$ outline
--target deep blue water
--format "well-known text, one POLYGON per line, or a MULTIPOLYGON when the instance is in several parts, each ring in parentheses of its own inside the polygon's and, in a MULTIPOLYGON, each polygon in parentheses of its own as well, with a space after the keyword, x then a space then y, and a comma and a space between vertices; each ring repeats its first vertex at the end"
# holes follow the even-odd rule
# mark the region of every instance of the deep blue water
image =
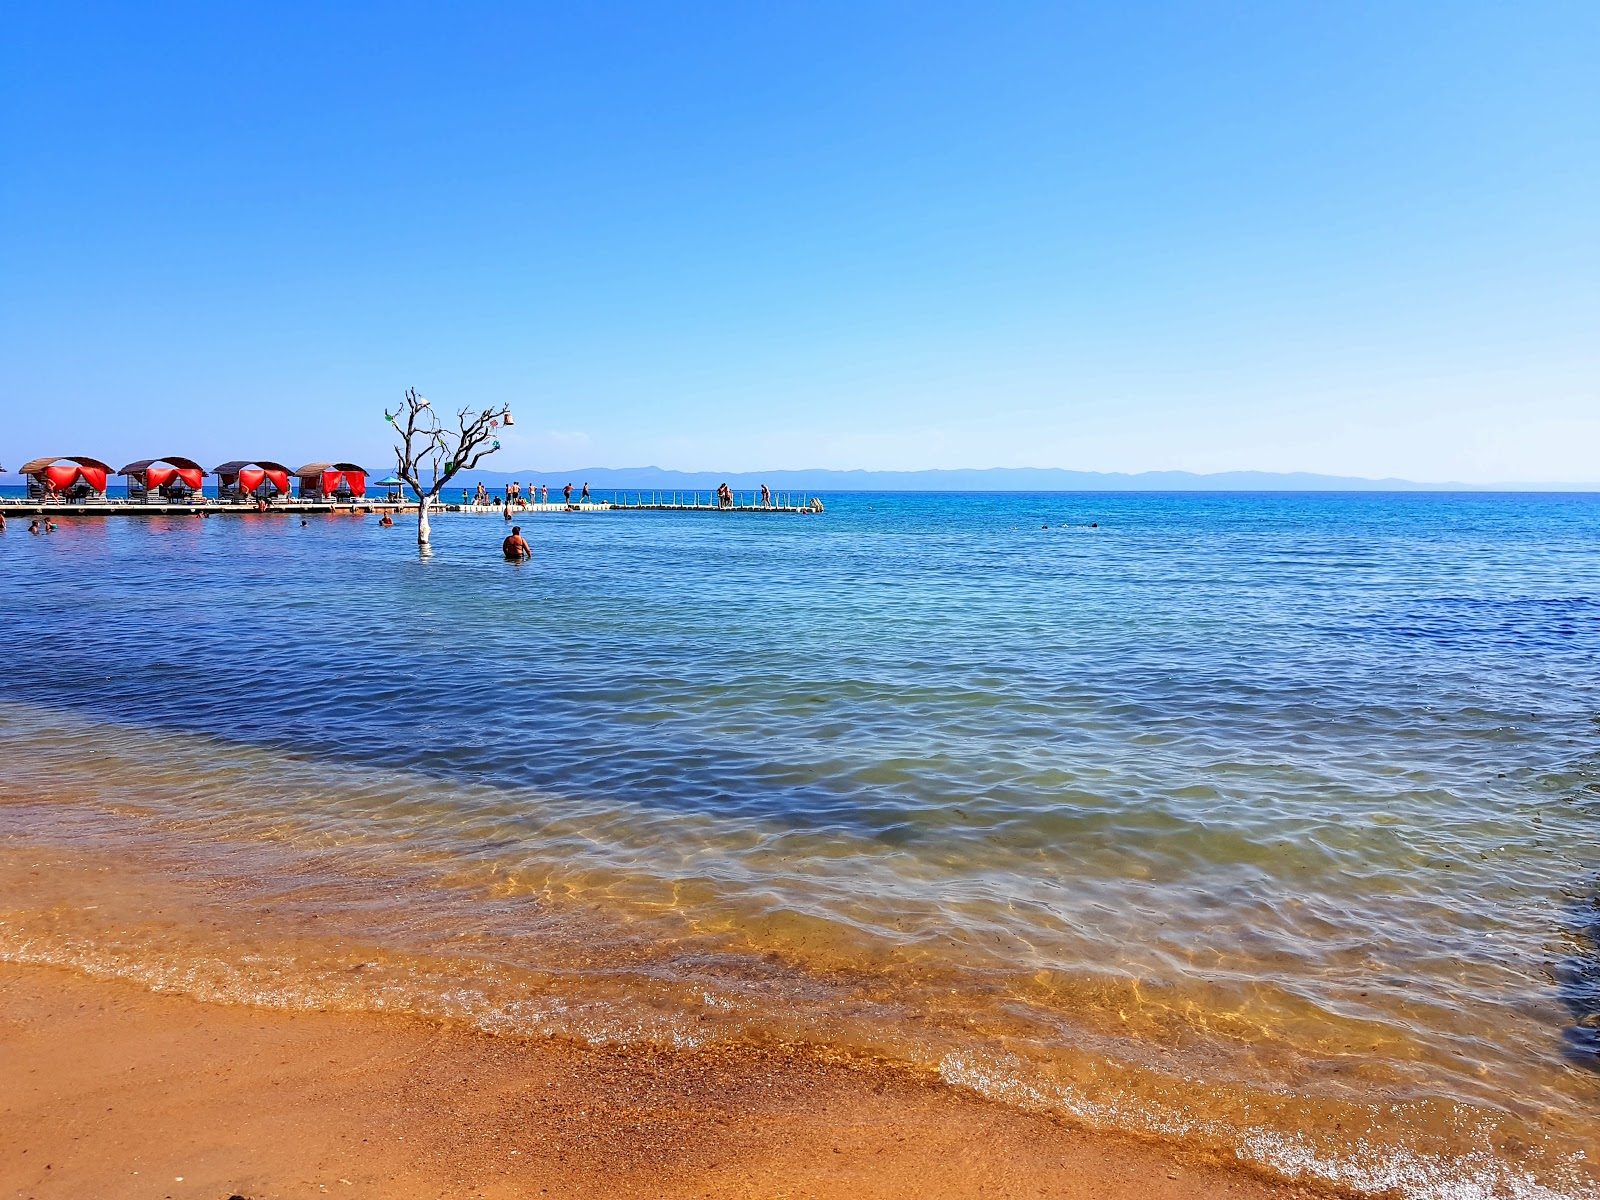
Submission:
POLYGON ((923 794, 915 773, 865 792, 805 770, 820 745, 830 763, 951 750, 953 740, 981 760, 1073 743, 1072 715, 1136 717, 1256 751, 1315 719, 1359 742, 1383 738, 1435 702, 1456 712, 1582 719, 1597 710, 1591 667, 1600 648, 1600 498, 1586 495, 1117 494, 841 495, 824 517, 621 514, 525 518, 536 561, 520 569, 498 561, 499 519, 442 517, 431 561, 419 563, 407 527, 385 532, 351 518, 318 518, 305 530, 289 518, 80 522, 35 543, 14 527, 1 563, 28 616, 11 607, 6 631, 47 651, 15 662, 8 688, 63 703, 237 738, 236 704, 191 702, 191 686, 248 708, 251 740, 450 774, 503 775, 564 787, 635 789, 651 803, 879 823, 923 794), (430 705, 450 734, 421 747, 380 719, 398 703, 430 705))

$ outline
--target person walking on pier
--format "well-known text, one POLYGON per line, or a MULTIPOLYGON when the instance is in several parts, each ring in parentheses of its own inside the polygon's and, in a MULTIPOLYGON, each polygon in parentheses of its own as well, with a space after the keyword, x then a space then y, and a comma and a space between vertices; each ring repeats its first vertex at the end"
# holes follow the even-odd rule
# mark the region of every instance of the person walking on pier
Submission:
POLYGON ((521 526, 513 526, 511 534, 506 537, 502 544, 503 555, 507 561, 520 562, 531 559, 531 548, 521 534, 521 526))
POLYGON ((543 504, 548 504, 548 485, 541 485, 540 490, 539 488, 541 498, 540 502, 543 504))
POLYGON ((767 485, 763 483, 760 488, 761 496, 761 502, 763 507, 771 507, 771 493, 767 485))
POLYGON ((590 501, 590 490, 588 482, 586 480, 582 486, 580 501, 582 503, 586 503, 590 501))
POLYGON ((567 507, 571 508, 571 497, 573 488, 570 482, 565 485, 563 490, 564 498, 567 507))

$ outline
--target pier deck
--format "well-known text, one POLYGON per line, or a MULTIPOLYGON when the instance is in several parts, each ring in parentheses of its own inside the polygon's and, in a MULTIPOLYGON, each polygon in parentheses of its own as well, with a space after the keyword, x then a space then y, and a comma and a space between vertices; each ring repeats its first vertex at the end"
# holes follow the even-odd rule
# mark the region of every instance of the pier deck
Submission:
MULTIPOLYGON (((113 499, 82 502, 47 502, 16 497, 0 497, 0 511, 8 520, 37 517, 66 518, 91 517, 220 516, 403 513, 416 511, 416 502, 366 498, 354 503, 291 500, 276 502, 263 511, 252 505, 229 502, 185 503, 151 503, 113 499)), ((561 502, 512 505, 513 519, 547 513, 629 511, 669 511, 674 512, 794 514, 810 515, 823 512, 820 499, 783 496, 783 504, 737 503, 731 507, 721 507, 693 493, 618 493, 609 499, 597 499, 569 506, 561 502)), ((435 503, 433 512, 504 517, 502 506, 449 503, 435 503)))

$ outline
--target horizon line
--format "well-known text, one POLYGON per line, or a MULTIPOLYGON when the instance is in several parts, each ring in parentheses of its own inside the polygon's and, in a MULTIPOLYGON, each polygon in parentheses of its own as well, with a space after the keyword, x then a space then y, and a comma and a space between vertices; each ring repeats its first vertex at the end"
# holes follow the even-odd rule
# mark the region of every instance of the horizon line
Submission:
POLYGON ((1370 485, 1396 484, 1414 488, 1514 491, 1528 490, 1600 491, 1600 481, 1548 480, 1500 480, 1481 482, 1458 480, 1421 480, 1395 476, 1373 477, 1302 470, 1279 471, 1247 468, 1200 472, 1184 469, 1153 468, 1136 471, 1111 471, 1058 467, 867 468, 783 467, 732 470, 709 468, 671 468, 652 465, 613 467, 591 464, 580 467, 554 468, 525 467, 505 470, 480 466, 477 474, 498 475, 580 475, 586 472, 615 474, 652 472, 667 475, 714 476, 795 476, 799 475, 938 476, 969 474, 1034 473, 1132 480, 1153 476, 1192 478, 1198 480, 1237 477, 1319 480, 1370 485))
MULTIPOLYGON (((653 465, 613 467, 592 464, 580 467, 554 468, 525 467, 506 469, 481 464, 475 474, 493 476, 583 474, 621 475, 643 473, 676 476, 776 477, 787 476, 945 477, 963 475, 1060 475, 1094 479, 1135 481, 1155 476, 1171 479, 1218 480, 1235 477, 1269 480, 1323 481, 1380 490, 1384 485, 1398 485, 1403 489, 1486 491, 1560 491, 1583 492, 1600 491, 1600 481, 1544 480, 1500 480, 1484 482, 1419 480, 1396 476, 1373 477, 1302 470, 1267 470, 1246 467, 1209 472, 1170 468, 1108 471, 1060 467, 967 467, 945 468, 765 468, 737 470, 670 468, 653 465)), ((18 471, 0 469, 0 479, 25 479, 18 471)), ((1281 490, 1315 490, 1301 487, 1281 490)))

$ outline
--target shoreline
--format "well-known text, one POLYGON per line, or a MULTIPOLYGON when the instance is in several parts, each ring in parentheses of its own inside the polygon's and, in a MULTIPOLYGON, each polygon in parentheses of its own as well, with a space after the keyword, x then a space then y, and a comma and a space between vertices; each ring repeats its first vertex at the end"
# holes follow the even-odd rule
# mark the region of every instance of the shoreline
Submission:
MULTIPOLYGON (((1109 1127, 1090 1110, 1037 1100, 882 1041, 848 1037, 849 988, 815 1000, 810 1020, 714 1030, 723 1009, 660 987, 638 954, 583 909, 530 902, 523 888, 489 899, 484 878, 435 887, 427 870, 401 870, 345 848, 303 846, 300 854, 242 828, 217 840, 206 816, 180 817, 136 786, 109 809, 6 794, 0 820, 0 1062, 76 1084, 45 1099, 0 1081, 0 1127, 29 1133, 54 1165, 88 1156, 89 1179, 60 1194, 246 1197, 316 1194, 282 1185, 305 1174, 303 1146, 342 1160, 338 1177, 382 1183, 380 1195, 924 1196, 1099 1196, 1117 1200, 1203 1165, 1232 1180, 1229 1195, 1593 1195, 1591 1187, 1499 1191, 1477 1159, 1430 1165, 1399 1109, 1296 1110, 1279 1129, 1291 1154, 1263 1155, 1257 1135, 1179 1136, 1158 1118, 1206 1092, 1141 1092, 1109 1127), (599 1164, 564 1191, 473 1191, 458 1182, 478 1169, 460 1147, 515 1135, 517 1157, 559 1174, 572 1138, 599 1164), (145 1141, 204 1150, 216 1191, 124 1193, 120 1171, 145 1141), (1340 1185, 1293 1151, 1352 1118, 1366 1120, 1364 1170, 1340 1185), (862 1126, 893 1128, 935 1161, 923 1162, 897 1142, 874 1140, 845 1173, 815 1174, 816 1130, 855 1138, 862 1126), (555 1146, 523 1144, 556 1086, 583 1118, 555 1146), (632 1177, 628 1146, 666 1119, 672 1151, 651 1161, 672 1185, 632 1177), (408 1114, 424 1113, 432 1130, 440 1111, 453 1112, 454 1133, 437 1135, 427 1160, 456 1175, 429 1174, 406 1156, 426 1131, 407 1127, 408 1114), (177 1044, 155 1075, 170 1092, 147 1096, 144 1046, 177 1044), (425 1082, 372 1065, 442 1057, 438 1078, 425 1082), (105 1109, 135 1113, 120 1131, 78 1119, 105 1109), (466 925, 456 907, 463 883, 486 904, 466 925), (246 1137, 216 1116, 244 1110, 254 1123, 246 1137), (630 1090, 634 1074, 657 1080, 643 1107, 630 1090), (498 921, 510 920, 526 954, 510 954, 498 921), (485 1079, 505 1103, 484 1109, 476 1088, 485 1079), (266 1175, 238 1174, 260 1158, 266 1175), (369 1047, 352 1061, 346 1043, 369 1047), (257 1063, 239 1075, 238 1054, 257 1063), (894 1190, 908 1172, 918 1186, 894 1190), (387 900, 405 896, 403 916, 387 900)), ((45 1195, 43 1179, 0 1157, 0 1195, 45 1195)), ((1495 1179, 1516 1181, 1506 1164, 1529 1161, 1508 1142, 1493 1165, 1495 1179)), ((784 981, 758 971, 745 984, 781 990, 784 981)), ((170 1178, 201 1176, 174 1158, 170 1178)), ((83 785, 63 777, 54 791, 78 794, 83 785)))
POLYGON ((50 966, 0 964, 0 1113, 9 1146, 0 1157, 0 1194, 270 1199, 311 1194, 435 1197, 896 1197, 1039 1196, 1142 1200, 1229 1196, 1243 1200, 1342 1194, 1316 1185, 1272 1182, 1251 1171, 1119 1135, 1082 1130, 891 1069, 828 1061, 780 1047, 757 1051, 642 1052, 587 1047, 557 1039, 521 1040, 396 1015, 282 1011, 208 1003, 50 966))

